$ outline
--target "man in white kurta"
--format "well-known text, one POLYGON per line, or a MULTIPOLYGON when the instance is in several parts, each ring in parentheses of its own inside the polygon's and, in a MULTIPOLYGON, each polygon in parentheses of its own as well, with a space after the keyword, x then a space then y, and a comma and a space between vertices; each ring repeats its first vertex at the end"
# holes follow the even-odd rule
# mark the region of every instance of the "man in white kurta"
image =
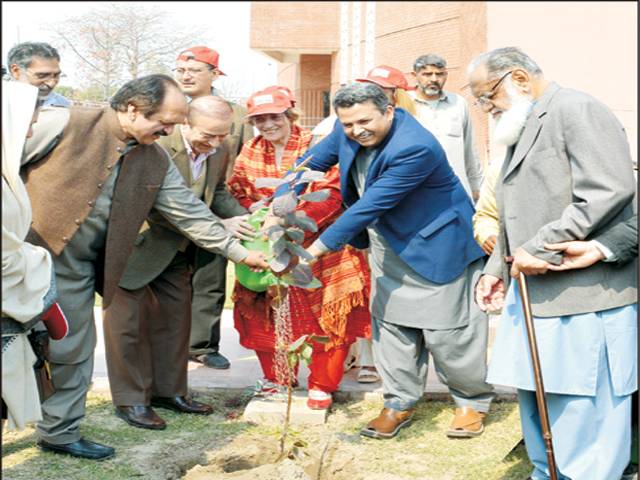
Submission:
MULTIPOLYGON (((23 83, 13 82, 3 82, 2 109, 2 305, 3 327, 6 318, 26 325, 45 309, 45 298, 51 289, 52 275, 52 263, 50 254, 43 248, 35 246, 25 241, 31 222, 31 207, 27 193, 19 174, 21 156, 25 140, 29 133, 38 94, 37 88, 23 83)), ((2 401, 7 407, 8 429, 23 429, 27 423, 41 420, 40 401, 33 369, 36 358, 27 337, 27 333, 7 334, 3 328, 2 343, 2 401)))

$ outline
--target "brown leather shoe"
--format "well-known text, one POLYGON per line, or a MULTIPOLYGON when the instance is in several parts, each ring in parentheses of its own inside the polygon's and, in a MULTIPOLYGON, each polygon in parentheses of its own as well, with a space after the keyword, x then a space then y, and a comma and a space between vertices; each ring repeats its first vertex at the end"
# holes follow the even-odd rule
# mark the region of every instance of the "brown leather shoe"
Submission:
POLYGON ((197 402, 186 396, 177 396, 173 397, 151 397, 151 406, 165 408, 181 413, 189 413, 205 415, 209 415, 213 413, 213 407, 207 404, 197 402))
POLYGON ((360 432, 360 434, 367 437, 379 439, 387 439, 395 437, 401 428, 409 424, 414 414, 415 409, 411 409, 404 411, 400 411, 388 408, 383 408, 379 416, 373 420, 364 428, 360 432))
POLYGON ((482 434, 484 430, 483 422, 485 415, 485 413, 475 411, 473 408, 467 406, 455 409, 455 415, 449 430, 447 432, 447 437, 458 438, 467 438, 476 437, 482 434))
POLYGON ((129 424, 135 427, 156 430, 162 430, 166 428, 166 422, 160 417, 159 417, 151 407, 143 405, 136 405, 132 406, 116 406, 115 412, 117 416, 129 424))

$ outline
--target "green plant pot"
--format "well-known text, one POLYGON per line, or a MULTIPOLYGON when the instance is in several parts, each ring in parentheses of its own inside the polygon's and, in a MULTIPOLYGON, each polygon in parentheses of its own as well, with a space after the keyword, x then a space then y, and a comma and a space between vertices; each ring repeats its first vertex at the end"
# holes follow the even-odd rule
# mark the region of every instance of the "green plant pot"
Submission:
MULTIPOLYGON (((250 268, 243 264, 235 264, 235 270, 236 278, 243 287, 256 292, 263 292, 270 286, 276 284, 277 280, 276 276, 270 271, 258 272, 251 271, 250 268)), ((264 252, 268 256, 272 255, 270 241, 265 239, 261 236, 257 236, 254 240, 248 241, 242 241, 243 246, 249 250, 264 252)), ((253 213, 249 218, 249 222, 257 232, 260 228, 269 209, 263 208, 253 213)))

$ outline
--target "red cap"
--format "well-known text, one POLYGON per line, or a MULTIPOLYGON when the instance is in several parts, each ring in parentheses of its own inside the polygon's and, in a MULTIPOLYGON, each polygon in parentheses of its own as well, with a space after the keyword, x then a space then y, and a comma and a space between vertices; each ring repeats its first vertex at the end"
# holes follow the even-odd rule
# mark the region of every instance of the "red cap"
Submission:
POLYGON ((271 89, 270 91, 262 90, 255 93, 247 100, 247 117, 265 114, 273 114, 282 113, 292 107, 292 102, 289 96, 278 89, 271 89))
POLYGON ((295 97, 293 93, 288 87, 284 86, 273 85, 264 89, 263 92, 267 92, 278 91, 282 93, 288 97, 290 99, 291 103, 291 107, 295 107, 296 101, 295 97))
POLYGON ((388 66, 383 65, 376 67, 369 71, 366 78, 359 78, 355 80, 358 82, 365 82, 374 83, 384 88, 400 88, 404 90, 408 90, 410 89, 407 81, 403 73, 399 70, 388 66))
POLYGON ((217 69, 220 75, 227 75, 221 71, 218 66, 219 62, 219 56, 218 52, 205 46, 195 46, 181 52, 178 57, 178 60, 182 60, 186 61, 190 60, 194 60, 208 64, 217 69))

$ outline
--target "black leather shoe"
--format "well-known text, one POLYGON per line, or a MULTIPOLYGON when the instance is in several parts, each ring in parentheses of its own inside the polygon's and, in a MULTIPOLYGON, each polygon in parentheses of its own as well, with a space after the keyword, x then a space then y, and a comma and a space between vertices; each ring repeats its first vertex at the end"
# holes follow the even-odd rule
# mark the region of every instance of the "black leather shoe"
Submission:
POLYGON ((77 441, 66 444, 52 444, 41 439, 37 441, 37 445, 41 450, 56 453, 67 454, 75 457, 98 460, 109 458, 115 454, 115 449, 111 447, 87 440, 82 438, 77 441))
POLYGON ((210 405, 194 401, 187 396, 177 396, 173 397, 151 397, 151 406, 165 408, 182 413, 191 413, 205 415, 209 415, 213 413, 213 409, 210 405))
POLYGON ((162 430, 166 428, 166 423, 151 407, 143 405, 135 405, 133 406, 116 406, 115 412, 118 417, 122 419, 130 425, 135 427, 156 430, 162 430))
POLYGON ((230 363, 228 359, 217 351, 212 353, 205 354, 197 356, 197 361, 211 368, 218 369, 226 369, 230 368, 230 363))

